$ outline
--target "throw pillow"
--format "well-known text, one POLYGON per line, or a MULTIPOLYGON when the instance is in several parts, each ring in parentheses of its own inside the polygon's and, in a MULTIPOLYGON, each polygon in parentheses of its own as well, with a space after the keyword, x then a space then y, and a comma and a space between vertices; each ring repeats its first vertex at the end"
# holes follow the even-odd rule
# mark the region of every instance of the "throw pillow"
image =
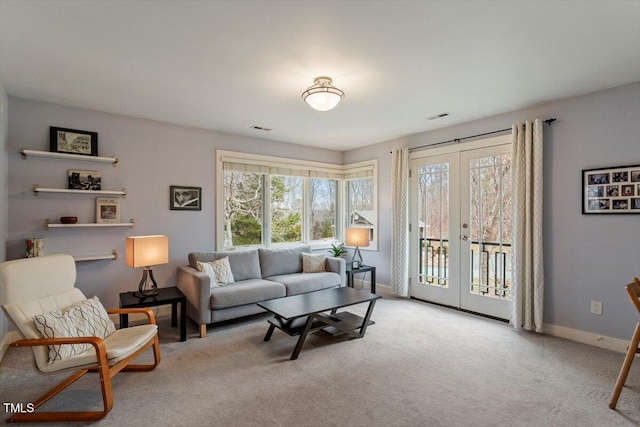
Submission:
POLYGON ((198 271, 204 272, 210 276, 212 285, 213 287, 217 287, 235 283, 232 271, 229 262, 228 257, 225 257, 212 262, 198 262, 196 263, 198 271))
POLYGON ((309 273, 324 272, 325 270, 326 256, 323 254, 314 254, 302 253, 303 273, 309 273))
MULTIPOLYGON (((61 338, 95 336, 105 338, 115 331, 115 327, 98 298, 94 297, 74 304, 62 310, 55 310, 46 314, 34 316, 34 325, 44 338, 61 338)), ((91 344, 82 343, 80 344, 65 344, 48 346, 49 352, 49 363, 68 358, 83 353, 91 348, 91 344)))
POLYGON ((110 335, 116 330, 113 322, 110 318, 97 296, 92 297, 71 306, 69 311, 76 320, 79 336, 95 336, 104 339, 110 335))

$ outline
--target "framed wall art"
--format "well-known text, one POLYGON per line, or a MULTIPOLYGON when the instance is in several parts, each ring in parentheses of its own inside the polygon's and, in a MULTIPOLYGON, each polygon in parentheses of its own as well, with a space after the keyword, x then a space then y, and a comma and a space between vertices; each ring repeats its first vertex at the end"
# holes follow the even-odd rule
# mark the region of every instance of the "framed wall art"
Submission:
POLYGON ((96 198, 96 223, 120 223, 120 199, 114 198, 96 198))
POLYGON ((79 130, 55 127, 50 127, 50 151, 53 152, 93 156, 98 156, 98 136, 97 132, 79 130))
POLYGON ((194 210, 201 211, 201 187, 175 186, 170 186, 170 210, 194 210))
POLYGON ((632 165, 606 168, 582 170, 582 214, 640 214, 640 165, 632 165))
POLYGON ((68 189, 81 190, 101 190, 101 173, 97 171, 77 170, 68 170, 68 189))

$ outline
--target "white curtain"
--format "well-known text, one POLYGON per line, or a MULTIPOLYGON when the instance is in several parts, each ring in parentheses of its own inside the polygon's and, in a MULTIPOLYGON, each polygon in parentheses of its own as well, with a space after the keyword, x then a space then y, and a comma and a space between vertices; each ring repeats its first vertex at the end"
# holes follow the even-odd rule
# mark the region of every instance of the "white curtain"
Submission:
POLYGON ((543 191, 543 137, 542 122, 538 118, 532 123, 528 121, 514 124, 512 128, 513 141, 512 146, 513 165, 512 170, 513 202, 512 229, 512 313, 511 322, 516 329, 522 328, 542 333, 543 319, 544 269, 543 262, 542 223, 543 191))
POLYGON ((409 243, 408 216, 409 152, 408 148, 392 149, 392 226, 390 280, 393 294, 398 296, 409 297, 409 285, 408 281, 409 273, 409 243))

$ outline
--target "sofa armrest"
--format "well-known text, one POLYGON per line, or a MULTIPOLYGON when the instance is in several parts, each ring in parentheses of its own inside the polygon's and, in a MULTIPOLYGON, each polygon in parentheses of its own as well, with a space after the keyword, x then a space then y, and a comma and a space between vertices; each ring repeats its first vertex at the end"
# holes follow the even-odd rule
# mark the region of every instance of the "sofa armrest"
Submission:
POLYGON ((338 257, 326 257, 326 271, 334 272, 339 274, 341 279, 341 286, 346 286, 346 262, 344 258, 338 257))
POLYGON ((187 311, 191 318, 200 325, 207 324, 212 322, 210 301, 211 295, 211 282, 210 278, 207 274, 200 272, 189 266, 181 266, 177 268, 177 286, 186 297, 188 306, 187 311))

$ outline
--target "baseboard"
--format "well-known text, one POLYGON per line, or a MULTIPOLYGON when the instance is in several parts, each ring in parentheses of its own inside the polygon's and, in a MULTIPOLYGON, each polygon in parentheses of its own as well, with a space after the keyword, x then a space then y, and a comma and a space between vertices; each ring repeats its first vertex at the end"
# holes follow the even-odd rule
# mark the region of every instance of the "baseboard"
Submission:
POLYGON ((598 347, 603 348, 622 353, 626 353, 629 341, 611 337, 571 328, 545 323, 543 326, 543 332, 553 336, 598 347))
POLYGON ((2 360, 4 355, 9 347, 9 344, 20 339, 20 334, 16 331, 8 331, 4 336, 0 342, 0 363, 2 360))

